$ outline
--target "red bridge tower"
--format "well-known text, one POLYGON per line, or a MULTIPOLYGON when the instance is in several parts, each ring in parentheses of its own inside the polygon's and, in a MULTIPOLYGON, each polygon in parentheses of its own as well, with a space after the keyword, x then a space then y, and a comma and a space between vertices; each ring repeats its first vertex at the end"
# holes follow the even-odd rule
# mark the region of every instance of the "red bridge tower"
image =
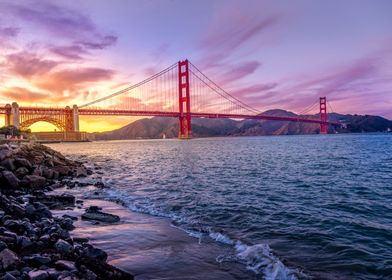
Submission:
POLYGON ((179 139, 191 139, 191 126, 190 103, 190 97, 189 74, 189 64, 188 60, 178 62, 179 96, 179 114, 180 112, 179 121, 179 139))
POLYGON ((328 128, 326 123, 327 121, 327 110, 326 97, 320 97, 320 122, 321 120, 320 127, 320 134, 327 134, 327 132, 328 128))

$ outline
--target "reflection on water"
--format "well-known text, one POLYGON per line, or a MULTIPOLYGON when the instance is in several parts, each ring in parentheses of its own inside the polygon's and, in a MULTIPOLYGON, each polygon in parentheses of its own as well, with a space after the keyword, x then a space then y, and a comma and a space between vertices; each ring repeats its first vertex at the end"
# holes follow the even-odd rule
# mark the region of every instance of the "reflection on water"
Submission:
POLYGON ((300 270, 316 278, 375 279, 392 277, 391 249, 392 243, 392 156, 391 134, 364 135, 289 136, 203 139, 194 139, 190 141, 168 140, 121 141, 70 144, 53 144, 53 148, 73 156, 82 156, 101 167, 102 179, 112 188, 105 191, 105 196, 122 200, 131 210, 167 217, 173 220, 174 225, 200 238, 210 237, 237 248, 236 259, 257 273, 267 276, 276 272, 290 277, 298 274, 300 270))

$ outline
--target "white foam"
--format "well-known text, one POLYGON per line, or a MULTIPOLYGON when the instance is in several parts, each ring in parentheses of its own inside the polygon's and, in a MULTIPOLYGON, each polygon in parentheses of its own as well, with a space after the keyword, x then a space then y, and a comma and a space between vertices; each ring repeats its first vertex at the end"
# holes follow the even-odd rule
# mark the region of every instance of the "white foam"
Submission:
MULTIPOLYGON (((216 258, 216 262, 232 261, 236 260, 245 264, 248 269, 258 274, 263 275, 265 280, 297 280, 299 275, 302 278, 309 278, 297 270, 288 268, 280 261, 278 257, 273 254, 268 244, 263 244, 247 245, 224 234, 219 232, 216 232, 209 228, 207 228, 208 236, 212 239, 216 241, 227 245, 234 246, 235 250, 235 255, 229 256, 225 256, 221 255, 216 258)), ((122 201, 126 207, 133 211, 168 218, 178 223, 187 224, 187 219, 178 214, 171 212, 166 213, 157 208, 147 199, 141 200, 137 200, 128 194, 121 191, 111 188, 103 190, 105 196, 107 200, 122 201)), ((198 238, 200 244, 205 234, 201 231, 187 229, 173 224, 173 226, 184 231, 193 237, 198 238)))
POLYGON ((245 245, 237 242, 236 248, 237 256, 239 259, 246 263, 248 269, 253 271, 258 274, 263 274, 266 280, 294 280, 298 279, 296 275, 300 272, 290 269, 283 264, 272 252, 268 244, 245 245))

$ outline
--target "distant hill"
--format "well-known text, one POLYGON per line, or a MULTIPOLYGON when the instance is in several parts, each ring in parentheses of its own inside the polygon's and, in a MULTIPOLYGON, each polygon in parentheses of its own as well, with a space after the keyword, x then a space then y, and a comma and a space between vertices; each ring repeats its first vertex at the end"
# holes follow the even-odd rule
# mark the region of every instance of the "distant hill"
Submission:
MULTIPOLYGON (((211 119, 192 118, 192 135, 195 137, 238 136, 284 135, 305 134, 315 134, 319 133, 319 125, 310 123, 300 123, 283 121, 251 120, 211 119)), ((178 118, 173 118, 155 117, 142 119, 136 121, 116 130, 94 134, 95 140, 106 140, 137 139, 144 138, 148 139, 161 138, 165 135, 168 139, 177 137, 178 131, 178 118)), ((392 121, 386 119, 379 116, 363 115, 345 115, 334 113, 328 115, 329 120, 338 121, 347 125, 341 128, 330 127, 330 132, 348 133, 353 132, 380 132, 392 130, 392 121)), ((278 116, 285 116, 294 117, 298 115, 284 110, 276 109, 264 112, 263 115, 278 116)), ((313 118, 318 117, 318 115, 300 115, 302 118, 313 118)))

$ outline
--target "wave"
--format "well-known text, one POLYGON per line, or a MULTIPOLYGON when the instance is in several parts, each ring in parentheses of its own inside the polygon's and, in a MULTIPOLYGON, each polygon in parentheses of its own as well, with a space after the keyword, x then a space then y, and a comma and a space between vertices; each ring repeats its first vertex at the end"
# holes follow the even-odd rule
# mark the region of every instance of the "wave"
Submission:
POLYGON ((244 264, 248 270, 250 270, 257 274, 262 275, 267 280, 296 280, 300 278, 309 278, 298 270, 289 268, 283 264, 278 257, 274 255, 268 244, 261 244, 247 245, 238 240, 233 239, 222 233, 217 232, 210 228, 196 230, 185 227, 192 223, 185 217, 173 212, 167 212, 160 210, 146 198, 141 204, 139 199, 139 203, 136 203, 137 199, 122 191, 111 187, 102 190, 100 195, 102 199, 115 202, 120 203, 132 211, 170 219, 173 226, 185 232, 189 235, 199 240, 200 244, 203 238, 208 237, 217 242, 234 247, 235 255, 219 256, 215 259, 219 262, 232 261, 236 261, 244 264))

